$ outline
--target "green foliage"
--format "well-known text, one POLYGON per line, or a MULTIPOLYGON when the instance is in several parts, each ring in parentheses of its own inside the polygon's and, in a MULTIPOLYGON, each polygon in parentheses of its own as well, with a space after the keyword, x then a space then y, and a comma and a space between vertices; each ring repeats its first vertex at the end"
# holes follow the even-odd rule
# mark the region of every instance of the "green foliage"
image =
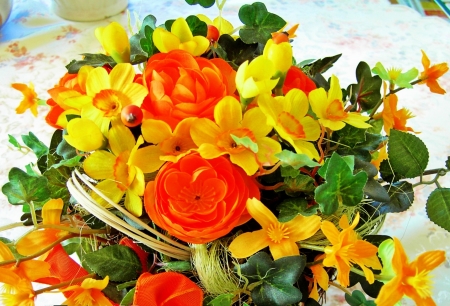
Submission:
POLYGON ((276 32, 286 25, 286 21, 277 15, 269 12, 264 4, 260 2, 256 2, 250 5, 246 4, 241 7, 238 14, 241 21, 244 25, 239 31, 239 35, 243 42, 250 44, 257 43, 266 44, 267 40, 271 38, 271 33, 276 32))
POLYGON ((215 1, 216 0, 184 0, 190 5, 200 5, 205 8, 208 8, 214 5, 215 1))
POLYGON ((207 32, 207 24, 203 21, 201 21, 198 17, 194 15, 191 15, 186 18, 186 21, 194 37, 195 36, 205 36, 206 38, 207 32))
POLYGON ((350 306, 376 306, 375 302, 370 300, 368 301, 365 297, 365 296, 362 292, 358 290, 354 290, 352 293, 352 295, 350 295, 346 293, 345 295, 345 299, 350 306))
POLYGON ((50 191, 47 187, 48 181, 46 177, 40 176, 38 177, 29 175, 22 170, 14 167, 10 171, 8 175, 9 182, 2 186, 2 191, 8 199, 8 203, 15 205, 17 204, 21 205, 33 202, 41 202, 49 199, 49 195, 50 191))
POLYGON ((102 277, 109 275, 110 281, 122 282, 129 281, 137 278, 142 271, 142 267, 139 259, 135 252, 131 248, 120 245, 111 245, 94 252, 84 255, 84 260, 89 267, 96 273, 102 277))
POLYGON ((379 215, 389 213, 395 213, 402 212, 408 209, 412 204, 414 200, 414 193, 412 185, 409 182, 403 181, 383 186, 384 189, 388 192, 390 200, 387 202, 378 202, 376 201, 370 204, 376 210, 376 214, 379 215))
POLYGON ((15 137, 9 134, 8 135, 8 139, 9 143, 13 145, 15 148, 19 149, 23 148, 22 147, 15 137))
MULTIPOLYGON (((359 141, 355 145, 351 146, 344 145, 338 147, 337 152, 341 155, 354 155, 358 159, 368 162, 372 160, 371 152, 377 150, 381 143, 387 139, 386 137, 378 134, 374 134, 366 132, 364 140, 359 141)), ((341 142, 338 138, 336 141, 341 142)))
POLYGON ((450 171, 450 156, 448 156, 446 162, 445 161, 445 165, 448 171, 449 169, 450 171))
POLYGON ((205 305, 210 306, 229 306, 233 304, 232 300, 234 296, 234 294, 229 293, 227 294, 222 294, 214 298, 214 299, 210 301, 205 305))
POLYGON ((99 54, 82 53, 83 59, 81 60, 72 60, 66 67, 69 73, 75 74, 78 73, 79 69, 83 66, 87 65, 95 67, 101 67, 105 65, 109 65, 109 66, 113 67, 117 64, 116 63, 112 57, 103 54, 97 53, 99 54))
POLYGON ((288 150, 284 150, 281 152, 274 155, 278 158, 279 158, 282 166, 290 166, 297 170, 301 168, 306 166, 309 167, 313 167, 320 166, 320 165, 305 154, 298 154, 294 152, 288 150))
POLYGON ((152 15, 147 15, 143 20, 139 32, 130 37, 130 60, 132 64, 138 64, 144 62, 146 62, 149 57, 157 52, 157 48, 154 46, 152 37, 154 29, 156 29, 156 18, 152 15))
POLYGON ((171 261, 169 262, 164 262, 163 264, 163 268, 167 271, 183 272, 190 271, 193 269, 190 261, 171 261))
POLYGON ((317 204, 310 207, 308 207, 308 202, 306 199, 298 198, 290 198, 285 200, 280 204, 276 208, 279 212, 278 220, 281 222, 285 222, 289 221, 295 217, 300 214, 304 216, 309 216, 317 214, 318 206, 317 204))
POLYGON ((367 130, 354 127, 348 124, 342 129, 337 131, 335 131, 332 135, 332 140, 339 143, 341 145, 346 146, 350 148, 354 148, 358 143, 363 143, 366 139, 366 131, 367 130))
POLYGON ((218 55, 223 59, 229 62, 230 65, 236 70, 243 62, 252 60, 255 55, 256 57, 255 51, 256 52, 258 45, 257 43, 251 44, 244 43, 241 38, 235 39, 227 34, 222 34, 219 39, 217 48, 213 48, 218 55))
POLYGON ((325 176, 326 182, 315 189, 315 200, 319 205, 322 212, 327 215, 333 214, 337 210, 340 205, 353 206, 357 205, 363 198, 363 189, 367 181, 367 174, 364 172, 360 172, 354 175, 353 175, 352 170, 342 157, 335 153, 334 152, 329 160, 325 176))
POLYGON ((391 129, 389 138, 388 153, 389 162, 395 174, 403 178, 413 178, 422 175, 426 168, 429 158, 429 153, 426 146, 421 139, 414 135, 404 132, 392 129, 391 129))
POLYGON ((293 177, 285 177, 284 180, 284 185, 283 185, 276 190, 277 191, 285 191, 287 195, 292 196, 298 196, 301 192, 308 193, 312 193, 316 187, 315 187, 314 183, 314 179, 307 175, 299 174, 297 176, 293 177))
POLYGON ((436 188, 430 195, 427 200, 426 210, 428 216, 431 221, 448 231, 450 231, 450 188, 436 188))
POLYGON ((105 295, 108 298, 112 301, 116 303, 120 303, 122 301, 126 294, 127 293, 125 289, 119 290, 116 283, 110 281, 105 289, 102 290, 102 291, 105 295))
POLYGON ((250 283, 255 285, 251 292, 251 296, 256 305, 261 306, 284 306, 299 302, 302 297, 300 290, 292 285, 297 281, 304 269, 306 264, 306 257, 302 255, 300 256, 288 256, 272 261, 267 253, 260 252, 250 257, 246 263, 240 266, 242 274, 248 279, 250 283))
POLYGON ((120 306, 131 306, 133 305, 133 301, 135 292, 135 288, 132 288, 132 289, 128 291, 126 295, 125 295, 120 303, 120 306))
POLYGON ((31 132, 30 131, 28 135, 22 135, 21 137, 25 145, 26 145, 34 152, 37 157, 38 158, 39 158, 44 155, 48 154, 48 147, 42 142, 31 132))
MULTIPOLYGON (((73 158, 77 156, 77 150, 66 141, 63 136, 68 134, 66 130, 62 131, 58 130, 54 133, 53 138, 58 137, 56 145, 56 149, 55 152, 65 160, 73 158), (62 133, 61 135, 57 135, 57 133, 62 133)), ((53 140, 52 138, 52 142, 53 144, 53 140)))
POLYGON ((382 81, 380 77, 376 75, 372 76, 371 70, 368 64, 361 61, 358 65, 356 71, 357 84, 352 84, 348 86, 347 91, 349 94, 351 91, 350 101, 354 104, 360 105, 363 111, 369 111, 380 101, 381 97, 380 88, 381 90, 382 81))
POLYGON ((322 74, 332 67, 335 62, 340 58, 342 54, 338 54, 336 55, 316 60, 311 63, 306 64, 302 66, 303 61, 298 65, 296 65, 303 69, 305 73, 306 73, 310 76, 313 77, 318 74, 322 74))
POLYGON ((236 136, 232 134, 230 134, 230 135, 234 141, 238 146, 241 145, 246 148, 251 150, 253 153, 257 153, 258 151, 258 147, 257 143, 254 142, 247 136, 241 138, 236 136))

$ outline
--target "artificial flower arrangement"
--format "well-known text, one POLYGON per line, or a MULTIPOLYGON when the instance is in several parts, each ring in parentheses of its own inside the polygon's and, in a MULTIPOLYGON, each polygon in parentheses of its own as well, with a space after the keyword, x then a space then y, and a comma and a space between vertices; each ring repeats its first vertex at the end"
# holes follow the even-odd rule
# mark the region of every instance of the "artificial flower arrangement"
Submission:
MULTIPOLYGON (((442 169, 427 170, 428 149, 406 122, 413 115, 406 109, 397 109, 397 91, 425 83, 433 93, 444 94, 436 79, 449 70, 446 63, 432 65, 422 50, 423 70, 385 69, 380 62, 372 69, 363 61, 356 68, 356 82, 343 89, 337 76, 326 79, 322 76, 341 55, 301 62, 294 58, 290 41, 295 38, 296 25, 286 29, 286 21, 271 12, 260 2, 242 6, 238 13, 243 25, 237 29, 220 15, 226 0, 185 1, 207 7, 217 4, 219 16, 212 21, 204 15, 181 17, 157 26, 155 16, 148 15, 130 38, 122 26, 115 22, 94 32, 106 53, 86 54, 66 66, 68 71, 49 92, 47 123, 56 128, 49 147, 31 133, 22 137, 24 145, 10 135, 10 143, 19 149, 27 147, 37 155, 37 162, 23 169, 13 168, 2 190, 12 205, 23 205, 22 225, 31 229, 16 241, 0 240, 0 281, 5 286, 0 298, 5 305, 34 305, 35 296, 43 292, 61 291, 67 298, 66 305, 296 305, 320 305, 326 301, 326 292, 330 285, 342 289, 349 305, 393 305, 406 295, 420 305, 433 305, 429 272, 446 260, 444 250, 428 251, 410 262, 398 238, 377 234, 387 214, 408 210, 414 199, 414 188, 423 184, 437 184, 427 201, 427 212, 431 221, 450 231, 450 212, 440 210, 450 201, 450 190, 440 186, 438 179, 450 170, 450 160, 444 161, 442 169), (48 284, 44 289, 33 290, 32 282, 48 284), (359 283, 364 293, 345 289, 359 283), (418 177, 420 181, 413 185, 406 179, 418 177), (435 175, 427 181, 425 175, 435 175)), ((11 84, 25 95, 16 112, 21 113, 29 109, 35 114, 40 101, 31 85, 11 84)))

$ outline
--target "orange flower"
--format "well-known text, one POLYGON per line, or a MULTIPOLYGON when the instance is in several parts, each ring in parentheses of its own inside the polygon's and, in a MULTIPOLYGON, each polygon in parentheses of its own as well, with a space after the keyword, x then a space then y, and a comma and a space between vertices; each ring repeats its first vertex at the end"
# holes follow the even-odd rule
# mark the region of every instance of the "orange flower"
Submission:
POLYGON ((133 303, 135 305, 159 306, 162 305, 178 305, 201 306, 203 302, 203 292, 197 285, 184 275, 174 272, 163 272, 165 273, 156 274, 144 273, 138 278, 133 303))
POLYGON ((28 87, 26 84, 18 83, 14 83, 10 85, 15 89, 19 91, 23 94, 23 99, 20 104, 16 109, 16 113, 19 114, 23 114, 28 108, 32 113, 35 117, 36 117, 38 113, 37 108, 38 104, 38 100, 36 92, 34 91, 34 87, 33 83, 30 83, 28 87))
POLYGON ((259 190, 254 181, 245 174, 242 169, 233 165, 226 157, 219 157, 214 159, 206 160, 195 154, 182 157, 177 163, 168 162, 160 169, 154 181, 148 182, 144 195, 144 204, 146 211, 153 222, 174 236, 186 242, 200 244, 209 242, 223 236, 236 226, 248 221, 250 217, 246 210, 246 202, 248 198, 255 197, 259 198, 259 190))
POLYGON ((384 109, 383 107, 382 116, 384 125, 384 129, 387 135, 389 135, 391 129, 394 129, 402 131, 407 131, 416 132, 410 127, 406 127, 406 121, 409 119, 414 117, 408 109, 404 108, 397 110, 398 98, 394 93, 383 99, 384 109))
POLYGON ((430 61, 425 52, 422 50, 422 63, 424 67, 424 71, 420 73, 420 78, 422 81, 418 84, 425 84, 429 87, 431 92, 440 94, 444 94, 447 92, 441 88, 437 81, 437 79, 447 72, 449 68, 447 63, 442 63, 434 65, 430 67, 430 61))
POLYGON ((102 292, 103 288, 104 290, 108 284, 109 280, 108 275, 102 280, 97 280, 90 278, 84 279, 81 285, 76 285, 70 286, 60 291, 62 292, 73 291, 69 298, 65 302, 61 303, 68 306, 93 306, 97 305, 108 306, 112 306, 113 304, 102 292))
POLYGON ((34 293, 31 282, 28 279, 22 278, 12 271, 5 269, 0 275, 0 283, 4 283, 4 286, 0 292, 0 303, 3 305, 31 306, 34 306, 35 293, 34 293))
POLYGON ((349 284, 349 277, 350 267, 353 262, 359 265, 364 272, 367 280, 371 285, 374 281, 374 276, 372 271, 366 267, 371 267, 378 270, 382 268, 377 255, 378 248, 370 243, 359 239, 357 234, 353 229, 358 225, 360 218, 358 213, 350 226, 348 222, 347 216, 343 215, 340 220, 339 225, 342 229, 341 233, 331 221, 323 221, 321 227, 322 231, 332 245, 325 248, 326 257, 323 262, 323 266, 336 267, 338 272, 337 279, 340 284, 346 288, 349 284))
POLYGON ((149 90, 149 94, 142 105, 142 108, 149 112, 149 117, 162 120, 169 124, 173 130, 177 123, 183 119, 189 117, 208 118, 213 119, 214 107, 221 98, 227 95, 231 95, 235 92, 236 88, 234 81, 236 73, 229 64, 223 60, 218 58, 209 60, 204 58, 194 57, 185 51, 175 50, 168 53, 159 53, 152 56, 148 62, 144 74, 145 78, 145 82, 149 90))
MULTIPOLYGON (((314 265, 309 267, 313 274, 313 286, 310 292, 310 293, 309 297, 312 298, 317 301, 319 300, 319 295, 317 287, 318 283, 322 289, 326 291, 328 290, 329 276, 326 270, 324 269, 323 264, 316 264, 314 265)), ((319 260, 324 257, 324 254, 316 256, 315 261, 319 260)))
POLYGON ((291 66, 287 73, 283 86, 283 92, 285 96, 291 89, 296 88, 302 90, 307 96, 312 89, 316 89, 316 85, 301 69, 295 66, 291 66))
MULTIPOLYGON (((384 285, 381 289, 375 302, 379 306, 386 306, 395 305, 405 295, 414 300, 417 305, 430 306, 436 305, 431 296, 431 281, 428 273, 437 267, 446 260, 445 252, 440 250, 431 251, 425 252, 420 255, 414 261, 409 262, 403 247, 398 239, 394 237, 393 241, 394 247, 394 253, 392 259, 392 267, 395 277, 384 285)), ((384 261, 382 262, 386 265, 384 261)))

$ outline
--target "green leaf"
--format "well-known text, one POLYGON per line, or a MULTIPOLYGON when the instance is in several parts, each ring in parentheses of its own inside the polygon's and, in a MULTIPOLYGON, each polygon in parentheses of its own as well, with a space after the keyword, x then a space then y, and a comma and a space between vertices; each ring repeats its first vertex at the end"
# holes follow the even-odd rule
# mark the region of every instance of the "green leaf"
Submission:
POLYGON ((2 192, 7 196, 9 203, 14 205, 19 204, 24 204, 32 202, 40 202, 49 199, 49 190, 47 187, 48 182, 47 178, 41 176, 39 177, 29 175, 20 169, 13 167, 8 174, 9 182, 2 186, 2 192))
POLYGON ((69 73, 75 74, 78 73, 79 69, 83 66, 87 65, 95 67, 101 67, 105 65, 109 65, 109 66, 113 67, 117 64, 116 63, 112 57, 102 54, 99 53, 97 54, 84 53, 82 54, 84 58, 81 60, 74 60, 69 63, 66 67, 69 73))
POLYGON ((135 252, 131 248, 120 245, 111 245, 94 252, 86 254, 84 257, 85 262, 92 270, 103 278, 108 275, 111 281, 124 282, 136 279, 142 271, 142 267, 139 259, 135 252))
POLYGON ((278 158, 279 158, 282 166, 290 166, 297 170, 301 168, 306 166, 309 167, 313 167, 320 166, 320 164, 314 161, 309 157, 305 154, 298 154, 288 150, 284 150, 281 152, 274 155, 278 158))
POLYGON ((15 137, 11 136, 13 135, 8 134, 9 142, 11 144, 16 148, 19 149, 23 148, 22 147, 15 137))
POLYGON ((186 21, 191 31, 193 36, 202 36, 206 37, 207 33, 207 24, 203 21, 201 21, 198 17, 194 15, 191 15, 186 18, 186 21))
POLYGON ((372 158, 371 153, 379 148, 380 144, 388 138, 378 134, 367 133, 366 131, 365 136, 365 141, 358 143, 352 148, 345 146, 339 146, 337 152, 341 155, 354 155, 355 157, 367 162, 370 162, 372 158))
POLYGON ((358 143, 362 143, 367 140, 366 139, 366 131, 367 130, 354 127, 348 124, 342 129, 337 131, 335 131, 332 135, 332 140, 340 144, 340 145, 347 146, 351 148, 354 148, 358 143))
POLYGON ((340 205, 354 206, 361 202, 364 194, 363 189, 367 181, 367 174, 364 172, 360 172, 353 176, 352 170, 342 157, 338 154, 334 152, 330 159, 327 171, 325 176, 326 182, 315 189, 315 200, 320 206, 322 212, 327 215, 334 213, 340 205))
MULTIPOLYGON (((312 77, 316 76, 318 74, 322 74, 332 67, 335 62, 340 58, 342 54, 338 54, 336 55, 319 59, 309 64, 308 64, 301 66, 304 71, 312 77)), ((300 66, 303 62, 299 64, 300 66)))
POLYGON ((83 156, 79 155, 76 156, 70 159, 64 160, 58 163, 52 165, 51 168, 56 168, 63 167, 63 166, 71 168, 71 167, 75 167, 80 165, 80 161, 83 156))
POLYGON ((238 14, 239 18, 244 25, 239 31, 239 35, 243 42, 250 44, 257 43, 266 44, 267 40, 271 38, 271 33, 276 32, 286 25, 286 21, 277 15, 269 12, 264 4, 260 2, 256 2, 250 5, 246 4, 241 7, 238 14))
POLYGON ((39 158, 44 155, 48 154, 48 147, 42 142, 31 132, 30 131, 28 135, 22 135, 21 137, 24 143, 34 152, 37 157, 38 158, 39 158))
POLYGON ((117 284, 116 284, 110 281, 105 289, 102 290, 105 296, 115 303, 119 303, 122 301, 126 294, 126 290, 125 289, 119 290, 118 291, 117 284))
POLYGON ((318 205, 313 205, 315 206, 308 207, 308 202, 306 199, 298 198, 290 198, 285 200, 275 208, 279 211, 278 221, 283 222, 287 222, 291 220, 295 217, 300 214, 304 216, 309 216, 317 214, 318 205))
POLYGON ((256 305, 261 306, 272 306, 277 305, 282 306, 297 303, 301 300, 302 295, 299 289, 293 286, 300 276, 304 269, 306 264, 306 257, 302 255, 300 256, 291 256, 283 257, 277 260, 272 261, 267 253, 259 252, 248 259, 248 261, 240 266, 241 273, 252 283, 258 282, 259 284, 255 286, 251 292, 251 296, 256 305))
POLYGON ((313 192, 316 187, 315 187, 314 183, 314 179, 307 175, 299 174, 294 178, 290 177, 286 177, 284 180, 284 185, 283 185, 275 191, 285 191, 287 195, 293 196, 297 196, 298 194, 303 192, 305 193, 309 193, 313 192))
POLYGON ((53 155, 49 154, 49 155, 42 157, 42 158, 46 157, 46 163, 48 170, 44 170, 43 176, 47 178, 48 183, 48 190, 50 198, 61 198, 64 202, 68 202, 70 199, 70 194, 67 189, 66 185, 68 180, 71 176, 71 169, 65 166, 53 167, 53 165, 56 165, 58 159, 53 155))
POLYGON ((411 82, 417 77, 419 72, 416 68, 413 68, 404 73, 400 73, 400 74, 394 82, 396 85, 402 88, 413 88, 413 86, 409 83, 411 82))
POLYGON ((241 138, 236 136, 232 134, 230 134, 230 135, 234 141, 238 146, 241 145, 248 149, 250 149, 253 153, 257 153, 258 151, 258 145, 254 142, 247 136, 241 138))
POLYGON ((234 294, 229 293, 227 294, 222 294, 216 297, 207 304, 209 306, 229 306, 233 304, 233 302, 232 300, 234 296, 234 294))
POLYGON ((345 295, 345 299, 350 306, 376 306, 375 302, 370 300, 368 301, 363 293, 358 290, 354 290, 352 293, 352 295, 350 295, 346 293, 345 295))
POLYGON ((121 302, 120 301, 120 306, 132 306, 133 304, 134 296, 136 288, 132 288, 123 298, 121 302))
POLYGON ((380 88, 381 90, 382 81, 380 77, 376 75, 372 76, 371 70, 368 64, 364 62, 360 62, 357 67, 356 72, 357 84, 352 84, 347 88, 347 92, 351 92, 350 101, 354 104, 356 103, 360 105, 363 111, 369 111, 380 101, 381 97, 380 88))
POLYGON ((242 63, 248 60, 252 60, 256 55, 255 53, 257 49, 258 45, 257 43, 251 44, 244 43, 241 38, 235 39, 228 34, 224 34, 219 37, 218 43, 218 53, 223 59, 228 61, 233 68, 237 69, 242 63), (219 51, 222 50, 223 52, 219 51))
POLYGON ((388 151, 388 155, 389 161, 395 174, 407 178, 413 178, 422 175, 426 168, 429 158, 429 154, 427 148, 421 139, 414 135, 404 132, 392 129, 391 129, 389 138, 388 151))
POLYGON ((384 187, 376 180, 374 178, 370 177, 367 182, 364 188, 364 192, 366 196, 367 196, 371 199, 378 202, 388 202, 390 201, 390 197, 388 193, 384 187))
POLYGON ((143 51, 146 52, 148 57, 150 57, 155 53, 157 49, 153 42, 153 35, 154 29, 149 26, 150 25, 145 25, 144 27, 143 36, 141 33, 140 45, 143 51))
POLYGON ((291 166, 281 166, 280 169, 281 177, 285 178, 288 177, 294 178, 298 176, 301 172, 297 169, 296 169, 291 166))
POLYGON ((164 262, 162 266, 166 271, 171 271, 180 272, 191 271, 194 269, 193 268, 190 261, 173 261, 169 262, 164 262))
POLYGON ((427 214, 430 220, 439 226, 450 232, 450 188, 436 188, 430 195, 427 200, 426 208, 427 214))
POLYGON ((398 182, 384 186, 388 193, 390 198, 390 202, 379 202, 375 201, 370 204, 376 211, 377 215, 389 213, 395 213, 402 212, 408 209, 412 204, 414 200, 414 191, 411 183, 404 181, 400 181, 402 182, 398 182))
POLYGON ((52 149, 52 144, 55 140, 56 142, 56 147, 54 150, 56 153, 64 159, 70 159, 77 156, 77 151, 74 147, 67 143, 64 137, 63 136, 68 134, 66 129, 63 130, 57 130, 52 137, 51 146, 50 146, 52 149), (58 131, 60 134, 56 135, 58 131))
POLYGON ((215 1, 216 0, 184 0, 190 5, 196 5, 198 4, 205 8, 208 8, 214 5, 215 1))
POLYGON ((373 73, 379 75, 379 76, 382 80, 389 81, 390 81, 390 79, 389 75, 387 71, 384 67, 381 62, 377 62, 375 66, 372 70, 373 73))

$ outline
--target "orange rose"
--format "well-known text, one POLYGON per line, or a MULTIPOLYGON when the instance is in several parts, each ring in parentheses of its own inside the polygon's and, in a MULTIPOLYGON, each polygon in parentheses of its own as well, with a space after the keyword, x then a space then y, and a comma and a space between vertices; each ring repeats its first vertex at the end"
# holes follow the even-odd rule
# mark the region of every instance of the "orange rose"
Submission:
POLYGON ((248 177, 242 169, 234 165, 226 158, 222 156, 214 159, 206 160, 202 158, 196 153, 182 158, 176 163, 168 162, 160 169, 154 181, 148 182, 144 195, 144 204, 146 211, 153 222, 174 236, 186 242, 200 244, 212 241, 229 233, 235 226, 245 223, 251 218, 246 209, 246 200, 253 197, 260 198, 259 190, 252 178, 248 177))
POLYGON ((149 91, 149 95, 144 101, 142 108, 149 112, 151 118, 162 120, 166 122, 174 129, 177 123, 183 119, 189 117, 208 118, 213 119, 214 106, 225 96, 234 94, 236 89, 235 82, 235 77, 236 73, 229 64, 223 60, 218 58, 209 60, 201 57, 194 57, 185 51, 179 50, 175 50, 168 53, 159 53, 152 56, 149 60, 145 69, 144 75, 145 81, 149 91))
POLYGON ((301 69, 295 66, 291 66, 287 73, 285 81, 283 85, 283 93, 286 95, 291 89, 296 88, 302 90, 307 96, 311 90, 316 89, 316 85, 301 69))

